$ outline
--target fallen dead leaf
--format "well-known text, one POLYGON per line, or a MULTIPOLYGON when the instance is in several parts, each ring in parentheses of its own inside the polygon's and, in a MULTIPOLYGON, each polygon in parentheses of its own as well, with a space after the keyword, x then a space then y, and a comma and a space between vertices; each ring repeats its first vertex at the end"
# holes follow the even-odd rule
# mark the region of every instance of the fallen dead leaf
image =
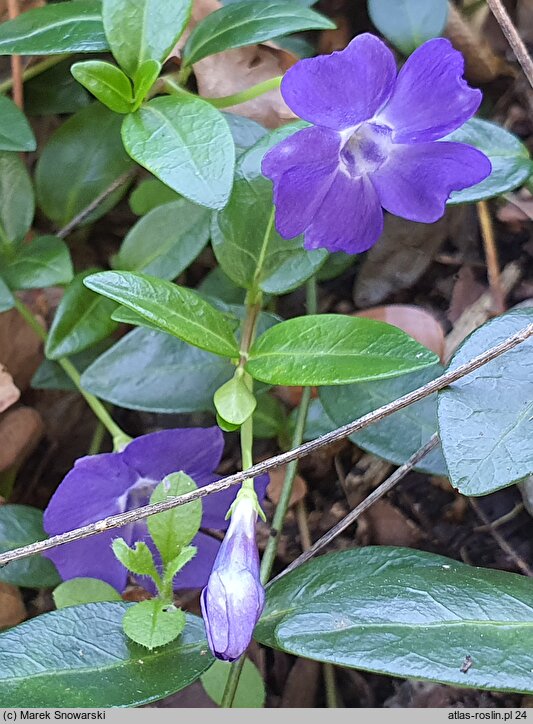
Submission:
POLYGON ((454 324, 469 306, 470 307, 486 290, 486 285, 482 284, 477 280, 472 267, 465 265, 459 271, 453 289, 449 309, 447 315, 450 322, 454 324))
POLYGON ((11 627, 16 625, 26 619, 27 615, 21 593, 18 587, 7 583, 0 582, 0 629, 11 627))
POLYGON ((43 358, 41 341, 37 335, 22 318, 16 309, 0 314, 0 364, 5 366, 13 378, 15 384, 22 392, 28 387, 33 376, 43 358))
POLYGON ((0 365, 0 413, 4 412, 7 408, 16 402, 20 396, 20 392, 17 387, 16 387, 10 374, 0 365))
MULTIPOLYGON (((300 386, 295 386, 289 387, 279 386, 275 388, 275 395, 292 408, 297 407, 301 402, 303 392, 304 388, 300 386)), ((311 398, 318 398, 318 390, 314 386, 311 391, 311 398)))
POLYGON ((405 516, 401 511, 386 500, 378 500, 360 518, 364 532, 364 541, 358 541, 364 545, 372 544, 379 545, 387 545, 411 547, 415 547, 423 537, 422 533, 414 523, 405 516))
MULTIPOLYGON (((282 489, 286 471, 286 466, 281 466, 269 472, 270 480, 267 489, 267 494, 270 500, 277 505, 280 499, 282 489)), ((289 504, 291 506, 304 499, 307 493, 307 484, 301 476, 296 475, 294 481, 293 488, 289 504)))
POLYGON ((403 305, 397 304, 370 308, 356 313, 352 315, 385 322, 399 328, 426 347, 442 358, 444 353, 445 340, 443 327, 432 314, 422 308, 411 305, 403 305))
POLYGON ((41 417, 37 411, 28 407, 20 407, 6 412, 0 418, 0 472, 19 466, 31 453, 38 443, 44 431, 44 424, 41 417))

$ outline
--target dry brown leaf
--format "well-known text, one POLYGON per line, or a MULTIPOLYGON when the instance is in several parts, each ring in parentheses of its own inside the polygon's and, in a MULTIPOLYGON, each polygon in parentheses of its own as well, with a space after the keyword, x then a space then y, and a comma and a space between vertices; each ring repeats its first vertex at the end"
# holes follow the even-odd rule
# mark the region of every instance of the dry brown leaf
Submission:
POLYGON ((429 349, 442 358, 445 344, 444 331, 441 325, 433 315, 422 308, 411 305, 402 305, 398 304, 370 308, 356 313, 352 316, 364 317, 388 323, 402 330, 429 349))
MULTIPOLYGON (((275 388, 275 394, 284 402, 291 407, 297 407, 301 402, 304 388, 300 386, 287 387, 279 386, 275 388)), ((318 390, 314 386, 311 390, 311 397, 314 399, 318 397, 318 390)))
POLYGON ((41 417, 36 410, 26 407, 19 407, 3 414, 0 418, 0 472, 19 466, 31 453, 38 443, 44 432, 44 425, 41 417))
POLYGON ((23 319, 15 309, 0 314, 0 364, 5 366, 11 375, 17 387, 22 391, 28 387, 32 377, 43 359, 42 350, 42 343, 38 336, 23 319))
POLYGON ((281 708, 312 708, 315 704, 318 686, 320 678, 321 666, 319 662, 301 658, 297 658, 286 680, 281 702, 281 708))
POLYGON ((26 610, 24 604, 21 593, 18 587, 7 583, 0 582, 0 629, 11 627, 16 625, 23 621, 27 616, 26 610))
MULTIPOLYGON (((286 472, 286 466, 281 466, 269 472, 270 480, 267 489, 267 494, 270 500, 277 505, 279 502, 286 472)), ((304 479, 297 474, 294 479, 293 488, 289 504, 291 506, 304 499, 307 493, 307 485, 304 479)))
POLYGON ((17 387, 16 387, 10 374, 0 364, 0 413, 4 412, 7 408, 16 402, 20 396, 20 392, 17 387))
POLYGON ((359 520, 363 523, 365 539, 361 544, 391 545, 396 546, 415 547, 423 537, 422 533, 414 523, 404 516, 401 511, 386 500, 379 500, 370 507, 359 520))
POLYGON ((486 290, 486 286, 477 281, 475 274, 470 266, 464 265, 459 271, 453 289, 449 308, 447 316, 451 323, 455 324, 464 311, 474 303, 486 290))

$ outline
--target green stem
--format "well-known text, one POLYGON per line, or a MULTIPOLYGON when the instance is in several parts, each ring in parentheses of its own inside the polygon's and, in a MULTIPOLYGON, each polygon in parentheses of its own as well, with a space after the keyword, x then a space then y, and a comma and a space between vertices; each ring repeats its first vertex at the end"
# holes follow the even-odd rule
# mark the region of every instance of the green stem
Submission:
MULTIPOLYGON (((70 57, 71 54, 63 54, 59 55, 55 55, 47 58, 29 67, 23 72, 22 79, 25 82, 39 75, 58 64, 64 60, 70 57)), ((0 84, 0 93, 7 93, 13 88, 13 79, 10 78, 0 84)))
POLYGON ((327 663, 323 663, 323 671, 327 708, 338 708, 337 694, 334 665, 327 663))
POLYGON ((101 448, 106 430, 103 424, 98 420, 94 431, 88 451, 87 455, 94 455, 99 453, 101 448))
POLYGON ((218 97, 208 97, 198 96, 185 89, 179 82, 179 75, 177 81, 174 75, 166 75, 159 78, 160 87, 169 94, 186 95, 203 100, 209 103, 217 109, 223 109, 237 105, 253 99, 273 89, 279 88, 283 76, 281 76, 269 79, 237 93, 228 96, 218 97))
MULTIPOLYGON (((81 385, 80 375, 72 363, 66 358, 61 358, 56 361, 74 384, 89 406, 97 418, 112 436, 115 450, 120 450, 131 440, 114 421, 100 400, 83 389, 81 385)), ((41 339, 46 344, 48 334, 28 307, 19 299, 15 296, 15 305, 20 314, 41 339)))
POLYGON ((230 708, 232 707, 239 682, 241 673, 245 662, 245 655, 242 655, 239 659, 232 664, 230 670, 228 678, 225 687, 221 702, 221 708, 230 708))

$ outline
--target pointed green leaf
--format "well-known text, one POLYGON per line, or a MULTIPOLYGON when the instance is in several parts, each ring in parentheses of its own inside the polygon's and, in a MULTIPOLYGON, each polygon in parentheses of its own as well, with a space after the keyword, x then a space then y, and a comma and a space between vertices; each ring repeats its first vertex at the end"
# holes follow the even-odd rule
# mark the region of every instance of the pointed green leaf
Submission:
POLYGON ((238 357, 239 351, 232 329, 223 315, 193 291, 164 280, 129 272, 102 272, 91 276, 84 281, 87 287, 133 310, 164 331, 200 348, 227 357, 238 357))
POLYGON ((149 576, 157 583, 159 580, 159 574, 155 565, 152 553, 145 542, 137 540, 131 548, 122 538, 115 538, 112 543, 113 552, 116 557, 128 570, 137 575, 145 576, 149 576))
POLYGON ((30 126, 23 112, 6 96, 0 95, 0 150, 5 151, 34 151, 36 148, 36 141, 30 126))
POLYGON ((52 595, 57 609, 89 603, 104 602, 123 601, 118 591, 109 584, 99 579, 80 577, 65 581, 55 588, 52 595))
POLYGON ((73 272, 69 249, 63 240, 51 235, 34 238, 29 244, 23 244, 18 248, 14 257, 4 260, 0 254, 0 272, 10 288, 15 290, 24 289, 44 288, 50 286, 67 284, 72 280, 73 272))
POLYGON ((122 128, 123 145, 131 157, 171 188, 196 203, 214 209, 223 208, 228 200, 233 180, 235 149, 231 133, 223 115, 207 102, 191 95, 158 97, 125 118, 122 128))
POLYGON ((76 63, 72 65, 71 72, 75 79, 88 90, 102 103, 114 112, 125 114, 131 112, 133 105, 133 94, 131 82, 125 74, 117 67, 107 62, 95 60, 76 63))
POLYGON ((134 95, 136 104, 140 104, 144 99, 157 79, 161 70, 161 63, 154 60, 148 59, 141 63, 137 69, 134 76, 134 95))
POLYGON ((252 415, 257 404, 256 400, 252 392, 248 388, 242 377, 234 376, 216 391, 214 397, 214 402, 218 415, 225 421, 233 425, 241 425, 252 415))
POLYGON ((162 589, 164 590, 168 588, 172 589, 172 582, 174 578, 188 562, 193 559, 197 552, 197 548, 194 546, 187 546, 180 551, 180 552, 173 560, 169 561, 165 567, 165 569, 162 581, 162 589))
POLYGON ((31 227, 34 214, 34 195, 31 181, 25 165, 17 153, 11 152, 0 152, 0 247, 9 248, 13 242, 21 241, 31 227))

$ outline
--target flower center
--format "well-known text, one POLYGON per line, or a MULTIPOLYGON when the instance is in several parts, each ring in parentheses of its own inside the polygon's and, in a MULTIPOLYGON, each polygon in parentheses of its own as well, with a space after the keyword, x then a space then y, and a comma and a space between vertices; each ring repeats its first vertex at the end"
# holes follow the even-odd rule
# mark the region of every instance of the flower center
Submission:
POLYGON ((364 122, 348 138, 341 151, 341 159, 344 170, 351 176, 359 176, 376 171, 388 158, 392 142, 392 129, 375 123, 364 122))

